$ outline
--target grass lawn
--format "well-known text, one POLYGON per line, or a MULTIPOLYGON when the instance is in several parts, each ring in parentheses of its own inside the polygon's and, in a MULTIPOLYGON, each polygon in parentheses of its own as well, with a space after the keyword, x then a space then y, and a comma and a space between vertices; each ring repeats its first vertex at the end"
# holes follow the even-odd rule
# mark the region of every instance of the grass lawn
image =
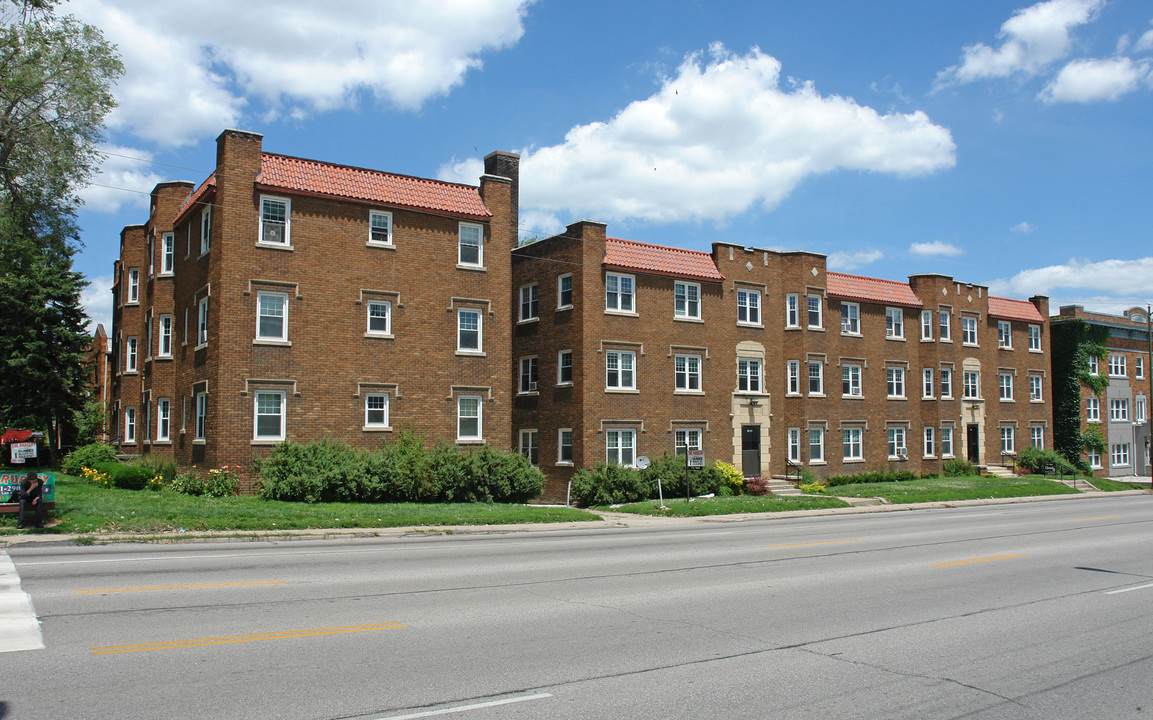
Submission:
MULTIPOLYGON (((49 528, 29 532, 98 534, 126 532, 143 534, 172 531, 282 530, 316 528, 375 528, 409 526, 486 525, 600 520, 594 514, 573 508, 479 503, 439 504, 298 503, 265 500, 254 496, 235 496, 222 498, 196 497, 169 491, 135 491, 99 487, 84 480, 56 472, 56 508, 50 515, 50 522, 60 521, 49 528)), ((0 515, 0 536, 16 533, 17 515, 0 515)))
POLYGON ((631 513, 643 515, 676 516, 682 517, 744 513, 760 513, 831 508, 849 507, 849 504, 837 498, 813 495, 799 496, 747 496, 737 496, 696 499, 692 501, 679 500, 666 500, 667 510, 660 510, 658 501, 654 500, 623 505, 619 507, 600 507, 599 510, 631 513))
POLYGON ((1130 490, 1149 490, 1148 483, 1134 483, 1118 481, 1107 478, 1087 478, 1088 483, 1089 482, 1100 490, 1108 492, 1130 490))
POLYGON ((828 493, 848 497, 880 497, 895 503, 910 503, 1065 494, 1074 494, 1079 492, 1061 483, 1036 476, 1028 476, 1013 478, 986 478, 974 476, 960 477, 947 477, 894 482, 848 484, 829 488, 828 493))

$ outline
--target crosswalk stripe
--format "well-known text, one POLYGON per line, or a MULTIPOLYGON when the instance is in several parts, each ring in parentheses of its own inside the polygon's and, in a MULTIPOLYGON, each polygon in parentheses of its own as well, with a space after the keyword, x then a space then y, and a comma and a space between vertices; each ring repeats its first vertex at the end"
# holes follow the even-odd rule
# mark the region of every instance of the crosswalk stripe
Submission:
POLYGON ((0 639, 0 652, 11 652, 44 648, 40 627, 30 596, 21 589, 20 578, 12 561, 6 552, 0 552, 0 639))

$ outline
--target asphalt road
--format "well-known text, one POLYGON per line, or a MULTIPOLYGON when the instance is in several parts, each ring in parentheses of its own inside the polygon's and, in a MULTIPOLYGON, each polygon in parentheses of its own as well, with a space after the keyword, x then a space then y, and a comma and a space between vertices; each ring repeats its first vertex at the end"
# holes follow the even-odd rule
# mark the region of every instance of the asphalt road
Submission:
POLYGON ((40 622, 43 649, 13 650, 0 622, 0 718, 418 718, 821 718, 1147 718, 1153 707, 1153 495, 893 513, 697 524, 666 528, 610 528, 466 536, 411 536, 383 539, 82 547, 20 545, 6 552, 40 622))

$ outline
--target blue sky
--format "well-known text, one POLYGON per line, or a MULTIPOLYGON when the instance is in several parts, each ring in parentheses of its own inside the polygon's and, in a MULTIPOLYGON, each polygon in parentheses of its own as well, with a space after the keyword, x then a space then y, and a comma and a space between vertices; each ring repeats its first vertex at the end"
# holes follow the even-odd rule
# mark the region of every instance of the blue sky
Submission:
POLYGON ((213 168, 216 137, 226 126, 261 132, 268 151, 407 174, 477 183, 482 155, 498 148, 522 153, 521 212, 523 235, 548 235, 581 217, 605 221, 615 237, 706 250, 715 239, 777 249, 805 249, 828 254, 830 269, 898 280, 918 272, 941 272, 1015 298, 1047 293, 1053 305, 1076 303, 1111 313, 1153 300, 1150 219, 1153 171, 1153 4, 1131 0, 1049 0, 1040 3, 885 0, 870 2, 621 2, 334 0, 326 3, 204 0, 196 6, 141 0, 70 0, 63 8, 102 29, 123 53, 127 72, 115 91, 120 105, 109 118, 107 159, 79 214, 85 247, 75 264, 93 283, 84 298, 93 320, 110 325, 110 283, 121 227, 146 220, 148 192, 157 181, 202 181, 213 168))

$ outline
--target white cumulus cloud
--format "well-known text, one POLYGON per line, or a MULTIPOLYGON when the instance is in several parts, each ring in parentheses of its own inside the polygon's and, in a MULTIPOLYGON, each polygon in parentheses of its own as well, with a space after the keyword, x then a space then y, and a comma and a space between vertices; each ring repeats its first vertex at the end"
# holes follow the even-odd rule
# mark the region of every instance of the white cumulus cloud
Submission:
POLYGON ((1018 11, 1002 25, 998 36, 1003 42, 995 48, 980 42, 964 48, 961 63, 941 71, 936 78, 936 88, 990 78, 1001 78, 1016 75, 1033 76, 1069 53, 1072 44, 1071 29, 1095 20, 1098 12, 1105 4, 1105 0, 1048 0, 1018 11))
POLYGON ((1153 30, 1148 30, 1142 35, 1134 46, 1134 51, 1139 52, 1144 52, 1153 51, 1153 30))
POLYGON ((136 137, 170 145, 184 145, 218 134, 223 128, 240 125, 251 100, 261 100, 263 116, 301 117, 311 112, 353 106, 366 94, 383 104, 413 110, 432 97, 445 94, 463 82, 466 73, 481 67, 481 54, 515 44, 524 32, 522 20, 529 0, 420 0, 334 0, 322 3, 280 3, 269 0, 202 0, 191 12, 188 5, 150 0, 72 0, 66 9, 102 29, 123 55, 126 71, 115 92, 120 105, 107 119, 110 129, 131 131, 136 137))
POLYGON ((883 258, 883 254, 880 250, 871 249, 860 251, 852 252, 838 251, 827 255, 827 269, 838 271, 850 271, 875 262, 883 258))
POLYGON ((994 280, 988 284, 992 294, 1016 297, 1026 297, 1036 294, 1074 298, 1079 297, 1093 297, 1097 303, 1104 297, 1148 297, 1149 279, 1153 274, 1153 256, 1128 260, 1114 259, 1093 262, 1081 259, 1072 259, 1064 264, 1023 270, 1010 278, 994 280))
POLYGON ((915 242, 910 245, 909 252, 914 255, 929 257, 950 257, 962 255, 964 251, 960 248, 954 245, 940 241, 933 241, 929 242, 915 242))
POLYGON ((1126 56, 1109 59, 1086 59, 1069 62, 1038 96, 1048 103, 1067 102, 1086 103, 1104 101, 1115 101, 1124 95, 1136 91, 1144 80, 1150 77, 1152 63, 1148 60, 1135 62, 1126 56))
MULTIPOLYGON (((716 43, 707 54, 692 53, 652 96, 633 102, 610 119, 573 127, 559 145, 521 150, 522 207, 572 218, 589 217, 609 221, 630 219, 663 222, 728 218, 757 205, 772 210, 805 178, 842 170, 869 171, 908 177, 928 174, 954 166, 956 147, 949 130, 932 123, 924 112, 882 114, 847 97, 821 95, 811 83, 795 83, 781 89, 781 62, 757 49, 738 56, 716 43)), ((441 176, 470 182, 453 171, 476 167, 459 165, 442 167, 441 176)))
POLYGON ((1011 228, 1011 232, 1019 234, 1031 234, 1036 228, 1027 222, 1022 222, 1011 228))
POLYGON ((100 212, 116 212, 125 206, 134 207, 148 207, 149 194, 155 185, 165 179, 152 171, 148 163, 152 158, 151 153, 138 149, 115 146, 104 146, 99 149, 106 154, 93 183, 80 191, 80 196, 88 209, 100 212))

